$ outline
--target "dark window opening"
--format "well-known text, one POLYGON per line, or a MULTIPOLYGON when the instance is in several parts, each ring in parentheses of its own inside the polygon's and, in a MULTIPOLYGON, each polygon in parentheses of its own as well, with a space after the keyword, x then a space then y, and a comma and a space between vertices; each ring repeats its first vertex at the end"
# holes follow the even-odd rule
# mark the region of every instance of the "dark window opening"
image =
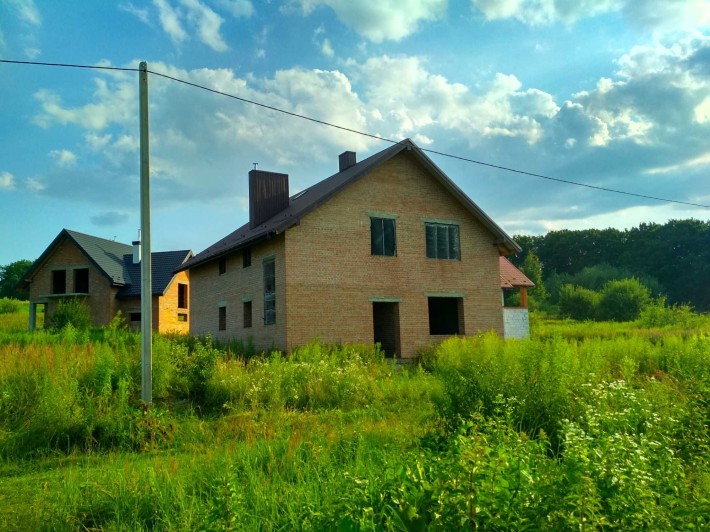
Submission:
POLYGON ((226 307, 219 307, 218 318, 218 330, 221 331, 225 331, 226 329, 226 307))
POLYGON ((396 234, 395 219, 383 218, 371 218, 371 255, 376 256, 396 256, 396 234))
POLYGON ((141 320, 141 313, 137 313, 133 312, 135 313, 130 313, 130 321, 133 322, 140 322, 141 320))
POLYGON ((426 256, 429 258, 455 260, 460 260, 460 249, 459 226, 453 224, 425 223, 426 235, 426 256))
POLYGON ((244 328, 248 328, 252 327, 252 302, 248 301, 243 303, 243 315, 244 313, 243 324, 244 328))
POLYGON ((464 335, 463 312, 463 299, 452 297, 429 297, 428 302, 430 335, 464 335))
POLYGON ((52 273, 52 294, 66 294, 66 270, 53 270, 52 273))
POLYGON ((178 308, 183 309, 188 309, 188 284, 178 283, 178 308))
POLYGON ((251 266, 251 247, 248 247, 243 250, 243 268, 247 268, 247 267, 251 266))
POLYGON ((219 275, 225 274, 226 272, 226 258, 220 258, 218 262, 218 267, 219 275))
POLYGON ((83 268, 79 269, 74 269, 74 292, 88 294, 89 292, 89 268, 83 268))
POLYGON ((188 320, 188 318, 187 314, 183 313, 178 313, 177 318, 178 318, 178 322, 187 322, 188 320))
POLYGON ((264 325, 276 324, 276 308, 275 293, 276 289, 275 284, 275 263, 274 259, 269 259, 263 262, 264 284, 264 325))

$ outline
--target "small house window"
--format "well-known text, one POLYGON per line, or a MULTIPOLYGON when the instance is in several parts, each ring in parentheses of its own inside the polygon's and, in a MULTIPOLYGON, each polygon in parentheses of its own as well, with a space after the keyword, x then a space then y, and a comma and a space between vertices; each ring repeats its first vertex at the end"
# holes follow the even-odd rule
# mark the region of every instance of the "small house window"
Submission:
POLYGON ((53 270, 52 273, 52 294, 66 294, 66 270, 53 270))
POLYGON ((428 297, 429 324, 430 335, 464 335, 463 310, 463 299, 459 297, 428 297))
POLYGON ((89 294, 89 268, 80 268, 74 270, 74 292, 78 293, 89 294))
POLYGON ((178 308, 183 309, 188 309, 188 284, 178 283, 178 308))
POLYGON ((263 262, 264 286, 264 325, 276 324, 276 308, 275 293, 276 289, 275 282, 275 260, 273 259, 268 259, 263 262))
POLYGON ((252 328, 252 302, 248 301, 243 303, 243 309, 244 319, 243 324, 244 328, 252 328))
POLYGON ((187 322, 188 320, 188 318, 187 314, 183 313, 178 313, 177 318, 178 318, 178 322, 187 322))
POLYGON ((226 329, 226 320, 227 316, 226 311, 226 306, 221 306, 218 310, 218 330, 221 331, 225 331, 226 329))
POLYGON ((425 223, 426 235, 426 256, 429 258, 455 260, 460 260, 460 249, 459 226, 454 224, 432 223, 425 223))
POLYGON ((396 256, 396 229, 395 224, 396 220, 391 218, 383 218, 371 217, 371 255, 376 256, 396 256))
POLYGON ((218 262, 218 267, 219 275, 225 274, 226 272, 226 258, 220 258, 218 262))
POLYGON ((243 250, 243 268, 247 268, 247 267, 251 266, 251 247, 248 247, 243 250))

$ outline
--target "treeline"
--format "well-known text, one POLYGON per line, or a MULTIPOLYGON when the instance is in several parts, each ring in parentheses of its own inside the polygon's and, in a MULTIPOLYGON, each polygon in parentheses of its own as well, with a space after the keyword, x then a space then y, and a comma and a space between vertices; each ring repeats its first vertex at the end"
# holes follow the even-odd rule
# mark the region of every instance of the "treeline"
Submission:
MULTIPOLYGON (((536 263, 535 257, 539 259, 540 275, 544 285, 544 290, 554 297, 566 283, 594 290, 601 290, 607 281, 633 277, 641 281, 656 296, 664 296, 670 304, 691 304, 698 311, 710 312, 710 221, 688 220, 672 220, 664 224, 649 223, 627 230, 608 229, 568 230, 553 231, 541 236, 518 235, 514 237, 524 250, 510 259, 519 267, 536 263), (535 256, 528 258, 529 253, 535 256)), ((530 274, 529 267, 522 269, 530 274)))

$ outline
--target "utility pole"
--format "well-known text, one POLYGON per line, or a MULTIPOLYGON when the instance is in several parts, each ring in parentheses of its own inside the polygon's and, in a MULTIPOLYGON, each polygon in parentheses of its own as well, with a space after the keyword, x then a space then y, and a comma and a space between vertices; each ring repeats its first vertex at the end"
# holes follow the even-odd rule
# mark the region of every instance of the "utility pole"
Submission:
POLYGON ((148 77, 147 62, 141 62, 139 66, 140 149, 140 199, 141 221, 141 326, 142 400, 147 405, 152 404, 152 316, 151 247, 150 217, 149 156, 149 125, 148 102, 148 77))

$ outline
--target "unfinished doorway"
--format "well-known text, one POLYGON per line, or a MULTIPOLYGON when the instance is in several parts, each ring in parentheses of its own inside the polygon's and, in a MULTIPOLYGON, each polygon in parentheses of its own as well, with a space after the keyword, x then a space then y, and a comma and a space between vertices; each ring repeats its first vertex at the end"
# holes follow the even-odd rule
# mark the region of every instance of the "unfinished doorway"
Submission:
POLYGON ((384 352, 386 357, 396 357, 400 356, 399 304, 396 302, 373 302, 373 317, 374 343, 380 343, 381 347, 384 352))

